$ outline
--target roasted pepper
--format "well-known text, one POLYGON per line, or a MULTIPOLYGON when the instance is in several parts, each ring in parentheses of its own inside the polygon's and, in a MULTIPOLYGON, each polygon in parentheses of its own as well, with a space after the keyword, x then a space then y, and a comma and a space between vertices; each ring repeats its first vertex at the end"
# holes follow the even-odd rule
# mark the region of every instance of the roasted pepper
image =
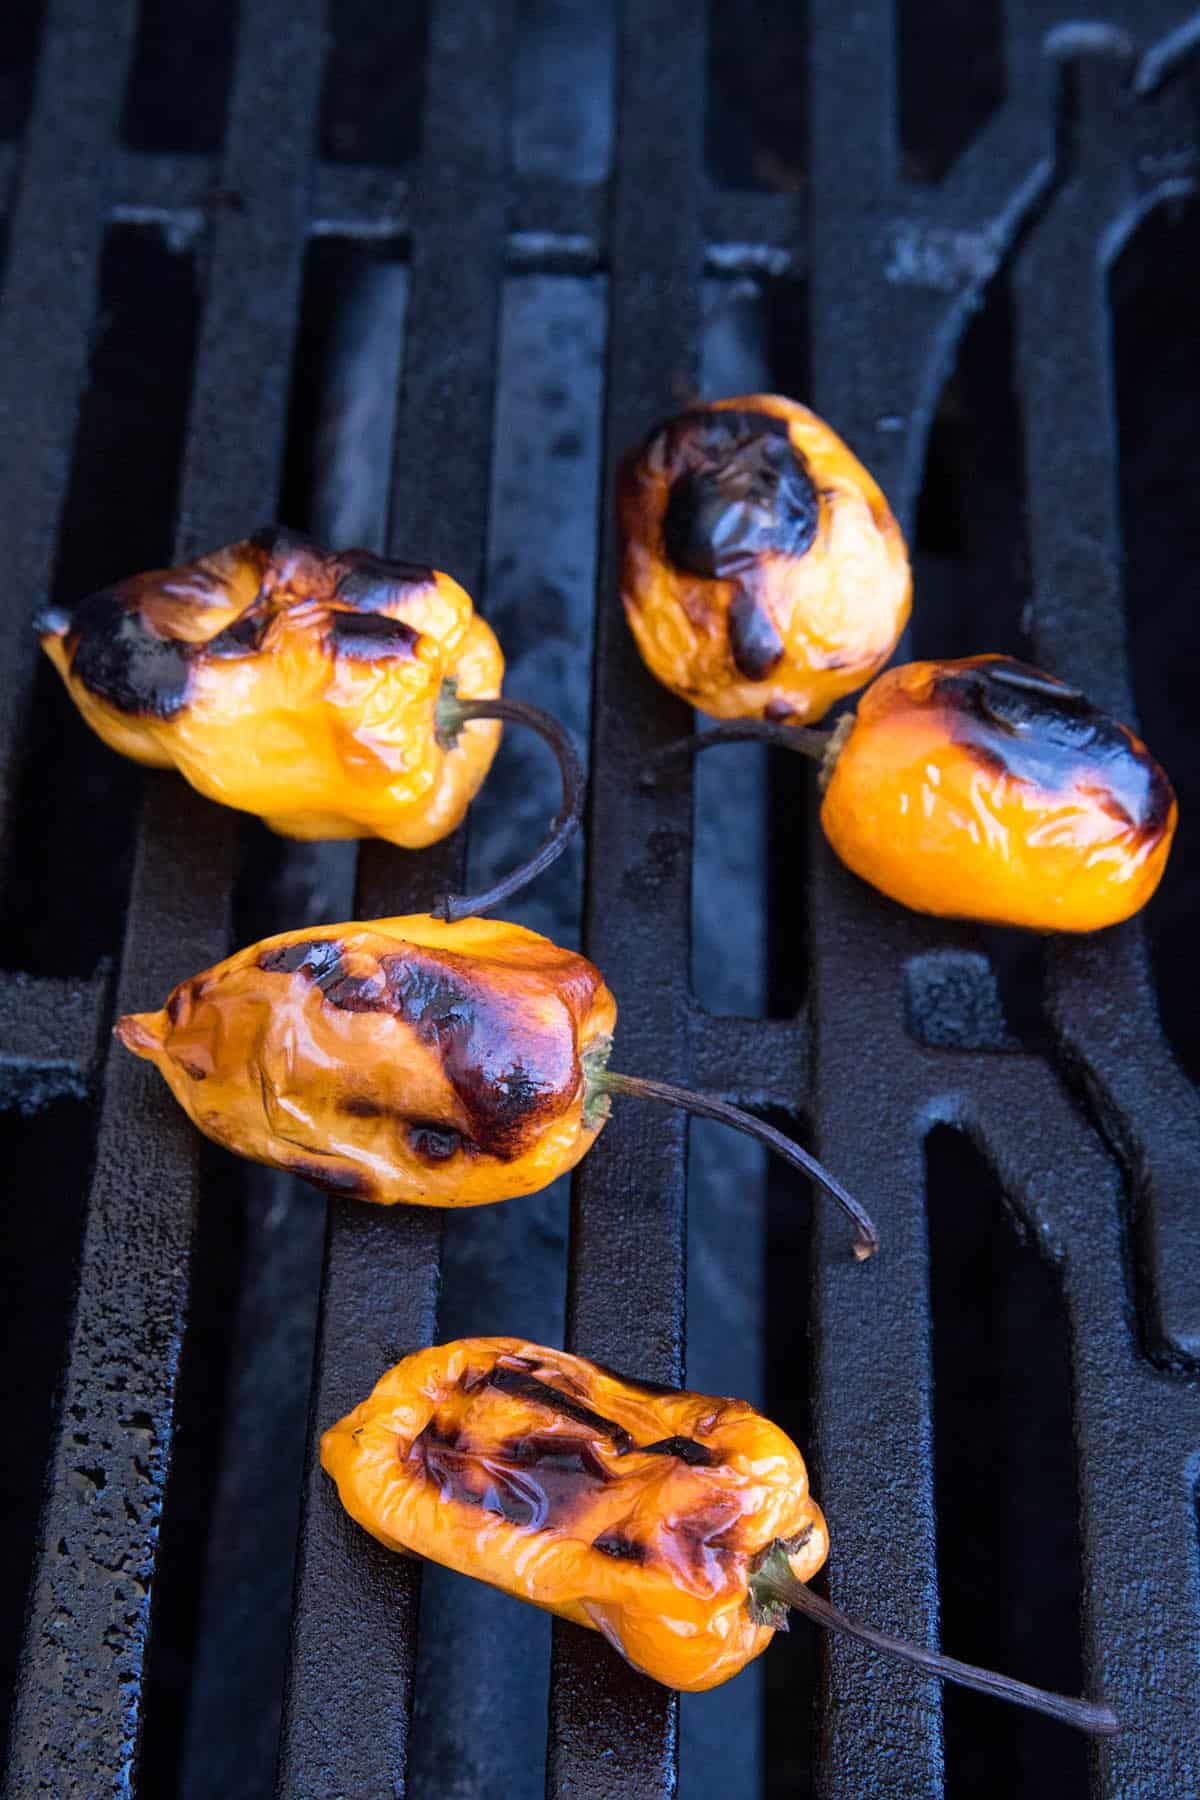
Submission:
POLYGON ((741 737, 761 737, 801 751, 823 762, 821 824, 834 850, 861 878, 916 912, 1049 931, 1087 932, 1114 924, 1134 914, 1154 893, 1165 867, 1177 821, 1177 801, 1164 771, 1130 729, 1105 715, 1073 687, 1012 658, 988 654, 956 661, 920 662, 893 668, 877 679, 832 734, 750 724, 717 729, 667 747, 661 760, 741 737))
POLYGON ((200 1130, 238 1153, 303 1176, 321 1187, 371 1201, 460 1207, 484 1204, 538 1191, 580 1161, 606 1120, 614 1092, 667 1102, 723 1120, 757 1137, 828 1189, 854 1220, 860 1257, 877 1248, 876 1228, 851 1196, 802 1148, 749 1113, 673 1086, 618 1074, 608 1068, 616 1004, 594 964, 515 924, 474 918, 450 925, 428 915, 306 928, 267 938, 175 988, 162 1012, 124 1016, 116 1029, 127 1048, 152 1061, 200 1130))
MULTIPOLYGON (((570 740, 557 722, 535 708, 498 699, 504 662, 497 640, 462 587, 445 573, 356 550, 329 553, 298 533, 270 527, 187 565, 135 576, 85 598, 70 614, 50 607, 37 620, 41 641, 86 721, 110 747, 146 765, 177 768, 204 796, 260 816, 282 835, 306 839, 380 837, 408 848, 427 847, 455 830, 486 774, 499 744, 502 717, 516 718, 542 732, 559 758, 567 792, 552 842, 559 850, 577 824, 581 778, 570 740)), ((520 883, 515 877, 476 905, 493 904, 520 883)))
POLYGON ((383 1376, 368 1399, 323 1434, 320 1457, 351 1517, 387 1547, 435 1561, 603 1634, 635 1668, 672 1689, 707 1690, 729 1679, 764 1650, 792 1607, 932 1672, 1032 1706, 1088 1731, 1113 1732, 1117 1724, 1107 1707, 1050 1695, 858 1626, 806 1588, 829 1553, 827 1523, 811 1495, 803 1457, 783 1432, 744 1403, 631 1380, 576 1356, 506 1336, 465 1340, 415 1352, 383 1376))
POLYGON ((750 395, 699 405, 656 427, 620 469, 616 501, 622 544, 621 589, 626 615, 646 665, 661 682, 693 706, 720 718, 755 717, 803 722, 819 720, 837 699, 863 686, 887 661, 910 614, 911 585, 908 558, 900 531, 877 484, 830 427, 803 406, 776 395, 750 395))

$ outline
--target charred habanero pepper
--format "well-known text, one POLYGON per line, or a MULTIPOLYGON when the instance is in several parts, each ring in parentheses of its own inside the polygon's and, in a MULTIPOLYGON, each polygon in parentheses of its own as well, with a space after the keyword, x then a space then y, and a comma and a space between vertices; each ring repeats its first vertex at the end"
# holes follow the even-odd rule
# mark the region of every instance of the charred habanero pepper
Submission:
POLYGON ((818 721, 837 699, 862 687, 887 661, 909 616, 912 584, 901 532, 877 484, 835 433, 807 408, 777 395, 751 395, 700 405, 660 425, 621 466, 616 494, 622 545, 621 589, 627 618, 647 667, 662 683, 698 709, 718 717, 818 721))
POLYGON ((832 846, 847 866, 882 892, 917 912, 1050 931, 1087 932, 1114 924, 1134 914, 1153 895, 1165 868, 1177 820, 1177 804, 1167 775, 1134 733, 1093 706, 1079 690, 1009 657, 986 655, 954 661, 912 663, 881 675, 831 734, 752 724, 718 728, 666 747, 658 762, 750 736, 796 749, 823 762, 821 824, 832 846))
POLYGON ((847 1619, 806 1585, 825 1563, 830 1541, 821 1509, 811 1497, 804 1460, 789 1437, 743 1402, 640 1383, 565 1352, 503 1337, 464 1340, 415 1352, 383 1376, 368 1399, 323 1434, 320 1457, 348 1513, 385 1546, 435 1561, 603 1634, 636 1669, 673 1689, 704 1691, 728 1680, 765 1649, 791 1608, 947 1679, 1035 1708, 1085 1731, 1111 1735, 1118 1723, 1106 1705, 1059 1697, 903 1642, 847 1619))
POLYGON ((475 901, 448 900, 446 917, 495 904, 551 861, 577 827, 583 775, 568 734, 549 714, 499 696, 504 661, 497 640, 463 588, 441 571, 382 558, 361 549, 329 553, 298 533, 271 527, 187 565, 134 576, 87 598, 70 614, 51 607, 36 621, 42 643, 87 723, 116 751, 150 766, 175 767, 208 798, 257 814, 282 835, 307 839, 379 837, 408 848, 427 847, 455 830, 489 769, 505 717, 530 725, 544 736, 559 759, 565 798, 551 837, 529 863, 475 901))
POLYGON ((116 1030, 127 1047, 154 1063, 199 1130, 233 1151, 363 1200, 454 1207, 481 1205, 540 1190, 581 1160, 605 1122, 613 1093, 657 1100, 726 1122, 754 1136, 825 1187, 853 1219, 859 1258, 877 1249, 877 1232, 862 1208, 806 1151, 769 1125, 727 1104, 662 1083, 620 1075, 607 1068, 617 1007, 598 970, 587 959, 513 923, 472 918, 451 925, 426 915, 300 929, 263 940, 175 988, 162 1012, 124 1016, 116 1030))

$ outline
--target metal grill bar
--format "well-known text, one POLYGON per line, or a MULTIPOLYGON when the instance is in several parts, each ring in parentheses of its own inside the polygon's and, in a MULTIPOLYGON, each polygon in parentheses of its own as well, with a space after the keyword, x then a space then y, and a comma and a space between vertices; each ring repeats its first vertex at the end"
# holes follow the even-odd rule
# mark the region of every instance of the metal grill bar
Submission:
MULTIPOLYGON (((296 1609, 281 1750, 279 1793, 305 1800, 315 1791, 403 1794, 415 1656, 419 1570, 392 1557, 348 1520, 318 1462, 318 1433, 359 1401, 388 1366, 435 1335, 442 1215, 421 1209, 372 1209, 334 1200, 330 1214, 308 1471, 297 1574, 296 1609), (346 1733, 346 1694, 358 1695, 359 1716, 378 1716, 378 1697, 386 1695, 386 1727, 346 1733)), ((482 586, 490 473, 495 355, 504 244, 511 8, 500 5, 483 14, 468 0, 439 0, 431 21, 422 158, 412 196, 413 254, 389 541, 394 554, 447 567, 477 595, 482 586)), ((408 858, 387 847, 363 850, 356 907, 359 917, 388 915, 427 907, 462 874, 462 838, 408 858)))
MULTIPOLYGON (((175 1380, 184 1321, 197 1190, 197 1140, 164 1092, 118 1050, 109 1060, 83 1248, 82 1271, 10 1744, 9 1793, 123 1794, 135 1778, 156 1551, 172 1443, 175 1380)), ((252 0, 241 25, 224 169, 225 186, 239 198, 214 221, 209 296, 202 330, 182 491, 180 547, 185 554, 228 537, 231 519, 274 511, 307 198, 296 182, 310 152, 320 64, 320 8, 276 0, 252 0)), ((221 957, 227 946, 234 831, 228 816, 162 776, 148 780, 117 1001, 122 1010, 160 1001, 173 982, 221 957)))
MULTIPOLYGON (((48 11, 44 52, 21 174, 10 212, 8 262, 0 315, 0 486, 11 525, 5 549, 14 593, 32 596, 47 594, 53 571, 58 520, 66 492, 71 435, 85 375, 98 259, 112 169, 110 152, 133 34, 133 5, 113 6, 102 20, 88 0, 62 0, 48 11), (40 345, 36 380, 31 380, 28 345, 40 345)), ((13 752, 23 732, 36 651, 26 608, 9 605, 0 615, 0 851, 6 846, 11 819, 13 752)))
MULTIPOLYGON (((686 780, 648 796, 638 786, 639 765, 655 744, 687 725, 684 708, 664 702, 639 662, 617 604, 617 546, 610 512, 615 459, 638 440, 656 415, 672 411, 695 380, 702 259, 700 225, 705 44, 696 9, 684 0, 629 0, 623 8, 619 56, 617 141, 622 151, 613 183, 603 539, 597 609, 591 764, 607 773, 592 790, 588 832, 587 952, 604 972, 619 1001, 616 1066, 677 1078, 688 1076, 688 942, 691 835, 686 780), (672 46, 671 55, 646 56, 648 44, 672 46)), ((676 1381, 682 1373, 685 1121, 619 1101, 614 1119, 574 1179, 567 1334, 570 1347, 654 1380, 676 1381)), ((632 1798, 675 1791, 677 1702, 556 1621, 551 1682, 548 1793, 582 1795, 612 1791, 605 1759, 620 1746, 623 1790, 632 1798)))
MULTIPOLYGON (((1156 1380, 1123 1333, 1119 1184, 1040 1062, 915 1052, 901 1029, 904 964, 963 934, 899 915, 848 878, 815 840, 813 998, 818 1127, 822 1152, 852 1183, 865 1186, 884 1143, 894 1164, 884 1189, 870 1189, 888 1253, 864 1272, 846 1269, 834 1231, 822 1230, 817 1274, 819 1491, 835 1525, 830 1587, 841 1605, 932 1642, 937 1616, 936 1547, 930 1480, 932 1407, 924 1223, 912 1200, 922 1185, 920 1139, 938 1117, 972 1126, 1014 1197, 1067 1261, 1067 1302, 1076 1334, 1076 1413, 1084 1502, 1087 1641, 1097 1678, 1124 1718, 1135 1722, 1149 1693, 1180 1693, 1179 1636, 1150 1629, 1115 1546, 1137 1543, 1139 1561, 1174 1619, 1192 1619, 1180 1646, 1193 1655, 1196 1598, 1183 1541, 1196 1528, 1183 1467, 1194 1436, 1191 1397, 1156 1380), (1140 1511, 1119 1471, 1119 1418, 1155 1417, 1155 1485, 1180 1499, 1156 1524, 1140 1511), (878 1530, 883 1478, 888 1530, 878 1530), (864 1481, 864 1446, 876 1478, 864 1481)), ((865 453, 907 528, 913 516, 930 415, 969 301, 1047 182, 1050 72, 1030 16, 1011 23, 1010 64, 1028 75, 989 136, 1014 159, 1000 172, 971 159, 982 183, 968 209, 993 256, 955 258, 951 230, 968 197, 968 170, 916 204, 878 172, 875 146, 850 144, 841 124, 846 94, 889 96, 891 8, 882 2, 855 14, 862 35, 819 15, 813 22, 812 304, 815 402, 865 453), (876 331, 887 290, 911 286, 882 341, 876 331)), ((1089 316, 1100 233, 1114 224, 1110 187, 1073 266, 1081 326, 1064 344, 1063 315, 1071 310, 1062 264, 1027 270, 1028 332, 1023 396, 1029 433, 1035 558, 1057 556, 1052 579, 1038 583, 1038 655, 1123 711, 1127 678, 1113 692, 1110 671, 1124 668, 1122 633, 1111 617, 1092 643, 1091 608, 1119 595, 1110 564, 1096 584, 1076 556, 1090 511, 1112 507, 1111 465, 1091 468, 1081 444, 1102 458, 1109 439, 1102 338, 1089 316), (1053 625, 1068 570, 1075 618, 1056 638, 1053 625), (1031 357, 1056 387, 1039 390, 1031 357), (1073 511, 1081 480, 1089 494, 1073 511)), ((943 1783, 939 1693, 833 1644, 817 1790, 823 1794, 940 1795, 943 1783), (887 1727, 903 1711, 903 1734, 887 1727)), ((1111 1015, 1127 1001, 1140 1023, 1150 1008, 1145 970, 1122 974, 1123 940, 1141 941, 1135 926, 1079 947, 1056 942, 1055 963, 1079 971, 1069 1006, 1059 999, 1056 1023, 1066 1049, 1115 1081, 1121 1050, 1111 1015)), ((1097 1793, 1189 1791, 1195 1784, 1195 1733, 1166 1734, 1158 1724, 1152 1773, 1139 1769, 1136 1734, 1099 1754, 1097 1793)), ((1182 1095, 1173 1092, 1164 1149, 1195 1170, 1182 1095)), ((1137 1070, 1157 1069, 1166 1053, 1155 1021, 1139 1035, 1137 1070)), ((1120 1116, 1139 1115, 1127 1085, 1120 1116)))
MULTIPOLYGON (((1162 183, 1144 190, 1136 180, 1135 148, 1147 154, 1121 116, 1131 68, 1127 59, 1112 55, 1081 64, 1077 77, 1076 171, 1041 222, 1018 269, 1019 355, 1026 405, 1027 463, 1040 474, 1030 493, 1036 594, 1035 642, 1038 659, 1068 679, 1079 679, 1098 702, 1123 719, 1135 719, 1128 656, 1115 494, 1117 453, 1103 281, 1109 262, 1150 204, 1162 196, 1162 183)), ((1050 961, 1050 997, 1056 1028, 1086 1083, 1102 1123, 1137 1176, 1134 1203, 1146 1281, 1139 1299, 1156 1353, 1195 1364, 1200 1357, 1200 1262, 1192 1252, 1195 1174, 1200 1165, 1200 1100, 1168 1050, 1160 1031, 1143 927, 1137 920, 1093 943, 1055 940, 1050 961)))

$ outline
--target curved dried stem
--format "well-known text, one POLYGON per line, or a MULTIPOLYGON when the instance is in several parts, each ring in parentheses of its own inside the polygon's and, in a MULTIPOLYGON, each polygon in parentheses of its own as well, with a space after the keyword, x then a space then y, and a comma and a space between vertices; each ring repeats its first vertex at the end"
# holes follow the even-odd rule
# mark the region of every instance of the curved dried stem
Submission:
POLYGON ((758 1117, 724 1101, 669 1084, 603 1069, 593 1077, 597 1090, 665 1103, 728 1125, 766 1145, 786 1161, 821 1185, 849 1217, 855 1229, 854 1255, 861 1261, 873 1256, 879 1248, 879 1234, 870 1216, 833 1174, 792 1139, 758 1117))
POLYGON ((511 698, 461 699, 453 693, 444 694, 438 709, 439 735, 450 742, 469 719, 499 719, 527 726, 538 733, 553 751, 558 762, 562 786, 561 803, 549 833, 535 853, 506 876, 478 895, 445 895, 432 910, 434 916, 451 923, 487 911, 521 890, 554 862, 580 827, 586 782, 583 767, 569 732, 555 717, 530 704, 511 698))
POLYGON ((785 1548, 777 1540, 751 1578, 752 1607, 765 1622, 779 1622, 770 1616, 773 1608, 793 1608, 821 1626, 864 1643, 884 1656, 915 1666, 927 1673, 956 1684, 1034 1710, 1092 1736, 1114 1736, 1120 1729, 1116 1716, 1106 1704, 1056 1694, 918 1646, 851 1619, 795 1577, 789 1567, 785 1548))

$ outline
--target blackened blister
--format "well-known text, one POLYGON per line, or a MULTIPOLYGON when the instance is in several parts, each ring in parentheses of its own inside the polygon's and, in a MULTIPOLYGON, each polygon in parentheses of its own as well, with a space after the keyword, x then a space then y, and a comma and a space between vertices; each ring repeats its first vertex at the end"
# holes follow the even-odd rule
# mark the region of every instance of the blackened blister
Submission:
POLYGON ((436 574, 431 567, 399 560, 382 558, 365 551, 342 553, 342 560, 352 563, 336 584, 337 600, 363 614, 381 613, 389 604, 393 604, 404 589, 426 588, 433 583, 436 574))
POLYGON ((271 622, 271 614, 266 606, 256 602, 229 625, 201 646, 206 656, 226 660, 252 656, 260 652, 271 622))
POLYGON ((593 1539, 592 1548, 612 1559, 640 1564, 647 1560, 647 1547, 635 1539, 616 1531, 611 1531, 593 1539))
POLYGON ((335 655, 361 662, 372 662, 389 658, 412 658, 420 641, 420 633, 403 621, 375 612, 336 611, 331 614, 329 637, 335 655))
POLYGON ((786 422, 769 415, 729 410, 687 413, 669 429, 686 468, 673 480, 663 523, 664 544, 669 558, 678 567, 697 575, 724 580, 740 574, 765 552, 801 557, 813 542, 818 526, 819 498, 805 461, 792 445, 786 422))
POLYGON ((198 647, 156 634, 136 607, 125 603, 116 588, 90 595, 76 610, 71 628, 76 644, 71 665, 73 674, 90 692, 122 712, 166 719, 174 717, 186 703, 192 662, 198 647))
POLYGON ((647 1445, 637 1447, 642 1454, 654 1454, 674 1457, 691 1466, 714 1466, 718 1460, 716 1454, 708 1447, 691 1438, 680 1436, 675 1436, 647 1445))
POLYGON ((630 1435, 622 1426, 598 1414, 570 1396, 520 1369, 497 1363, 488 1377, 488 1385, 504 1393, 541 1405, 593 1430, 610 1441, 621 1453, 633 1447, 630 1435))
POLYGON ((935 680, 936 700, 950 709, 956 737, 991 768, 1054 795, 1083 784, 1102 791, 1105 808, 1120 813, 1134 829, 1150 838, 1165 827, 1174 797, 1165 773, 1146 749, 1136 747, 1127 731, 1077 690, 1017 661, 1007 659, 943 672, 935 680))
POLYGON ((408 1128, 408 1142, 415 1152, 427 1160, 436 1163, 448 1160, 462 1149, 465 1141, 460 1133, 449 1127, 423 1122, 413 1122, 408 1128))
POLYGON ((756 592, 755 574, 751 573, 746 584, 740 586, 730 607, 728 628, 731 649, 738 671, 750 681, 765 680, 783 657, 785 646, 764 603, 756 592))
POLYGON ((342 961, 342 945, 335 939, 299 941, 263 951, 258 960, 258 967, 265 972, 277 972, 289 974, 302 970, 316 983, 340 973, 342 961))

